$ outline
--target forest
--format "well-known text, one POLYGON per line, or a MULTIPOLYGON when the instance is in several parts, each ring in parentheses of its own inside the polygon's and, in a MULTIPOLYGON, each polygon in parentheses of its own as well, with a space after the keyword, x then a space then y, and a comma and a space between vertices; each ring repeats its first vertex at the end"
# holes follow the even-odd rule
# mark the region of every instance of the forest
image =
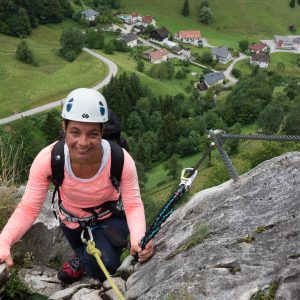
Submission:
MULTIPOLYGON (((173 156, 184 157, 200 152, 207 148, 207 133, 209 129, 222 129, 229 133, 241 133, 243 127, 252 124, 256 124, 258 133, 297 135, 299 131, 300 107, 299 101, 300 87, 296 79, 291 77, 284 77, 256 69, 251 75, 243 77, 232 89, 225 99, 219 102, 215 100, 218 90, 214 88, 204 96, 199 96, 198 92, 194 92, 188 99, 183 94, 159 96, 155 96, 146 86, 142 85, 138 76, 134 73, 123 73, 115 78, 104 88, 103 93, 110 107, 120 117, 122 128, 122 134, 129 144, 130 152, 136 161, 142 187, 146 180, 145 173, 156 164, 166 161, 173 156), (284 82, 284 89, 278 93, 274 92, 275 87, 284 82)), ((6 147, 5 151, 20 152, 20 146, 22 155, 19 159, 21 173, 20 181, 25 180, 28 168, 38 152, 46 145, 59 139, 61 122, 60 111, 55 109, 32 117, 26 117, 9 125, 0 128, 1 141, 2 147, 6 147)), ((253 167, 262 161, 276 155, 274 149, 267 155, 261 152, 262 157, 249 153, 250 166, 253 167)), ((238 152, 239 141, 229 141, 224 145, 230 156, 238 152)), ((278 144, 278 152, 283 147, 278 144)))

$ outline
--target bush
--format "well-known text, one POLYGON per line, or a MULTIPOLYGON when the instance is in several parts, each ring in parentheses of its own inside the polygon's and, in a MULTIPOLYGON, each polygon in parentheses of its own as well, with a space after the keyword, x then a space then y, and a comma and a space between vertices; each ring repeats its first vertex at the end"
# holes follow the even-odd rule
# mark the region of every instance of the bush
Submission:
POLYGON ((27 40, 22 40, 18 45, 16 51, 16 58, 21 61, 28 64, 34 64, 34 61, 33 54, 26 41, 27 40))
POLYGON ((232 75, 237 78, 241 78, 242 74, 242 73, 239 69, 233 68, 232 71, 232 75))
POLYGON ((71 50, 66 52, 62 51, 61 52, 61 53, 65 60, 69 61, 70 62, 74 61, 76 59, 77 55, 77 53, 75 51, 71 50))

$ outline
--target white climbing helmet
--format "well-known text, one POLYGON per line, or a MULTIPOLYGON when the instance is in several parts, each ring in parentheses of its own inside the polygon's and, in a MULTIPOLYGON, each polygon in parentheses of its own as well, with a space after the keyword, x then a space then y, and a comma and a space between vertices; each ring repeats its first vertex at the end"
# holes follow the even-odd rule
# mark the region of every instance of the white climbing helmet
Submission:
POLYGON ((93 89, 87 88, 78 88, 69 93, 65 101, 62 111, 61 115, 64 119, 82 122, 103 123, 108 121, 108 109, 106 101, 102 94, 97 91, 93 89))

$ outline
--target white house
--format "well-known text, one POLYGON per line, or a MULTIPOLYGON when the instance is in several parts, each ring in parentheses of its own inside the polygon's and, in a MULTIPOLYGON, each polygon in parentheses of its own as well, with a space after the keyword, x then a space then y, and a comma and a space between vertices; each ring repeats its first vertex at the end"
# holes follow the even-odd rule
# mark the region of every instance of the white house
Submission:
POLYGON ((163 62, 161 61, 166 61, 168 58, 169 53, 167 49, 163 48, 153 51, 144 53, 145 58, 151 62, 151 63, 156 64, 163 62))
POLYGON ((126 33, 128 34, 124 34, 119 37, 119 39, 125 40, 123 41, 126 43, 127 47, 133 48, 133 47, 137 46, 137 44, 138 38, 136 34, 132 33, 126 33))
POLYGON ((150 25, 153 25, 154 27, 156 26, 156 22, 154 18, 152 16, 148 15, 149 16, 142 16, 141 22, 141 26, 142 25, 146 27, 150 25))
POLYGON ((175 36, 175 39, 181 41, 181 42, 190 44, 194 45, 198 45, 201 41, 201 32, 199 31, 187 30, 189 31, 178 31, 175 36))
POLYGON ((284 36, 274 35, 274 40, 276 44, 276 48, 288 50, 294 49, 294 43, 292 39, 286 36, 284 36))
POLYGON ((253 54, 250 58, 250 64, 255 64, 259 66, 261 68, 267 68, 269 63, 269 57, 267 55, 263 54, 259 54, 261 53, 257 54, 253 54))
POLYGON ((213 59, 218 60, 218 62, 225 64, 229 61, 231 60, 231 55, 230 51, 229 51, 227 46, 222 46, 218 47, 212 48, 211 52, 213 57, 213 59))
POLYGON ((86 10, 82 12, 82 16, 84 17, 85 21, 90 22, 95 22, 97 17, 99 14, 100 13, 91 9, 88 10, 86 10))

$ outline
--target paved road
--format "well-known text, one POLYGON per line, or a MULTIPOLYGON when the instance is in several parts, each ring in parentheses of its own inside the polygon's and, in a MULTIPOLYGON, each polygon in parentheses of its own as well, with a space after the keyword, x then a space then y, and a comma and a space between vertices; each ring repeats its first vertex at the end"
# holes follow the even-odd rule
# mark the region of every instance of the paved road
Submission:
MULTIPOLYGON (((61 99, 54 102, 46 104, 47 105, 40 106, 30 110, 19 113, 3 119, 0 119, 0 125, 6 124, 21 118, 45 111, 58 106, 62 106, 65 99, 61 99)), ((112 77, 116 75, 118 70, 117 66, 113 62, 101 55, 87 48, 83 48, 83 50, 93 56, 107 64, 109 68, 109 72, 105 79, 95 86, 92 88, 97 90, 108 84, 111 78, 112 77)))

